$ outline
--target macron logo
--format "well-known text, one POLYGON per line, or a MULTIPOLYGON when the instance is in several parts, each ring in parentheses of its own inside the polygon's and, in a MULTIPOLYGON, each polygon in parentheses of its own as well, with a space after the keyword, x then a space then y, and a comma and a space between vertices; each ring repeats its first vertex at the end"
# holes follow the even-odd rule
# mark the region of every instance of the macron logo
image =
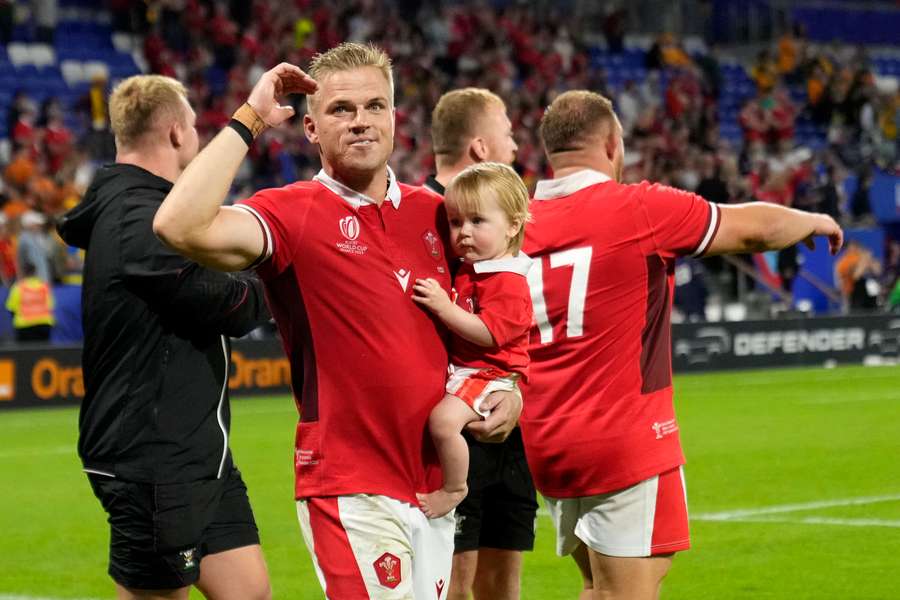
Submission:
POLYGON ((407 292, 408 284, 411 272, 404 269, 400 269, 399 271, 394 271, 394 274, 404 292, 407 292))
POLYGON ((437 595, 438 600, 440 600, 445 584, 445 582, 442 578, 435 583, 437 595))

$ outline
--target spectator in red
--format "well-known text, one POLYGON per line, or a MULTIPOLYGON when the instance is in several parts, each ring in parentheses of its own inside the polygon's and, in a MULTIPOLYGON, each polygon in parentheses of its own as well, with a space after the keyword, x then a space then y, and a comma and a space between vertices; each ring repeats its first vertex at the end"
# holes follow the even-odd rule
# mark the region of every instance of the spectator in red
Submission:
POLYGON ((238 41, 237 25, 230 19, 227 13, 227 5, 223 3, 216 3, 213 8, 214 14, 207 26, 209 34, 213 42, 217 66, 227 70, 233 66, 235 61, 235 47, 238 41))
POLYGON ((43 144, 48 173, 53 176, 62 168, 63 164, 70 154, 72 149, 73 139, 72 133, 66 126, 63 119, 63 111, 58 101, 51 101, 46 108, 46 123, 43 136, 43 144))
POLYGON ((10 133, 14 148, 28 148, 32 159, 37 159, 39 153, 38 149, 39 131, 36 125, 37 113, 37 109, 32 101, 20 103, 19 116, 10 133))
POLYGON ((738 120, 743 132, 745 142, 752 147, 764 145, 766 137, 766 126, 764 114, 758 103, 753 99, 746 99, 739 113, 738 120))
POLYGON ((789 146, 794 137, 797 111, 787 92, 782 88, 760 101, 764 108, 771 106, 768 111, 769 133, 769 141, 777 143, 782 148, 789 146))
POLYGON ((757 98, 747 100, 740 112, 739 117, 740 124, 743 129, 745 141, 753 147, 762 147, 770 144, 784 146, 793 140, 795 129, 796 109, 787 94, 781 90, 777 92, 764 94, 757 98))
POLYGON ((0 213, 0 281, 5 286, 9 287, 16 278, 16 249, 14 240, 9 231, 8 218, 4 215, 0 213))

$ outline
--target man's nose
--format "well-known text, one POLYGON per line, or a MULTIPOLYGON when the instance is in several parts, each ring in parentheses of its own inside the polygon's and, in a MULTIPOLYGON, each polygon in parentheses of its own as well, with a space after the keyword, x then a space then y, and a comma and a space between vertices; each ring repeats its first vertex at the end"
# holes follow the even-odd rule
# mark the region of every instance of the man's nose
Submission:
POLYGON ((366 111, 362 110, 356 110, 354 118, 351 123, 351 127, 355 133, 359 133, 363 131, 369 127, 368 118, 367 120, 366 111))

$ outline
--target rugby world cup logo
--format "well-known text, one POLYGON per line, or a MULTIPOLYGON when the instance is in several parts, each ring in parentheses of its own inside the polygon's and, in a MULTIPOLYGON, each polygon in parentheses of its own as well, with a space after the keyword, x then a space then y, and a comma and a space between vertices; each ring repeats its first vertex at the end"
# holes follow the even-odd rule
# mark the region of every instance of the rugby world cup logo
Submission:
POLYGON ((348 216, 339 220, 339 225, 341 232, 347 240, 354 241, 358 238, 360 231, 360 226, 357 217, 353 216, 348 216))

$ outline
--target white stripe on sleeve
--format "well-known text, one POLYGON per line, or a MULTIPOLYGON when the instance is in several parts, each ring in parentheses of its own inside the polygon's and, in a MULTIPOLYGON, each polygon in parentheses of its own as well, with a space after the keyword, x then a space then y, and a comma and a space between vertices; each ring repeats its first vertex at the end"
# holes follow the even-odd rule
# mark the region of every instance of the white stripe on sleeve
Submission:
POLYGON ((714 235, 718 227, 720 218, 720 209, 716 204, 710 202, 710 221, 706 232, 700 243, 690 257, 698 257, 703 255, 708 249, 712 241, 714 235))
POLYGON ((264 247, 262 255, 258 258, 256 262, 261 262, 271 257, 274 252, 274 240, 269 225, 259 212, 247 205, 243 204, 235 204, 234 207, 237 208, 242 209, 250 213, 256 218, 263 230, 265 239, 264 240, 264 247))

